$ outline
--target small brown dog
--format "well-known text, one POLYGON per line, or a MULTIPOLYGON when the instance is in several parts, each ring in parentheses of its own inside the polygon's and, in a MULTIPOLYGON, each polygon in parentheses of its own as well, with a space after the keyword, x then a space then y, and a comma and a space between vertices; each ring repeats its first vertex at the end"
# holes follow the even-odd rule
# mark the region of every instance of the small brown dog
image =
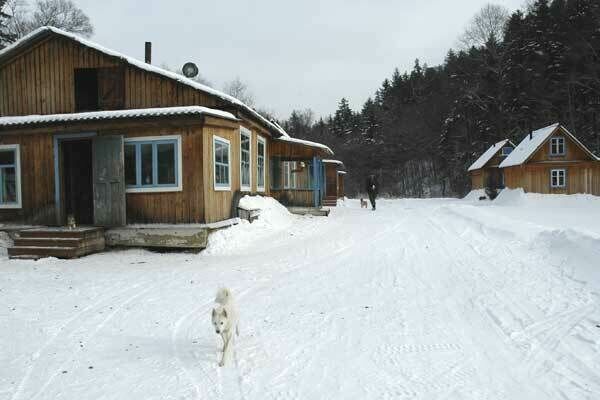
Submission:
POLYGON ((368 204, 367 201, 362 198, 360 200, 361 208, 368 208, 368 204))

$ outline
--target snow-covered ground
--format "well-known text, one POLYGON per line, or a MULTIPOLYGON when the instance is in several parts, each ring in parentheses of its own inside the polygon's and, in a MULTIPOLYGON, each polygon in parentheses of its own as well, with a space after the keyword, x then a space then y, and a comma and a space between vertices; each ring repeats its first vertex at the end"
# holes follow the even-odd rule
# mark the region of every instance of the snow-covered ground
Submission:
POLYGON ((348 200, 327 218, 291 216, 271 201, 260 220, 221 231, 211 237, 211 249, 201 254, 160 254, 139 250, 111 252, 74 260, 8 261, 4 252, 0 258, 0 399, 433 399, 600 399, 600 199, 587 196, 538 196, 505 191, 496 202, 470 200, 381 200, 376 212, 359 208, 358 201, 348 200), (236 293, 241 313, 241 335, 236 343, 234 361, 224 368, 217 367, 219 340, 211 328, 209 314, 215 290, 224 284, 236 293))

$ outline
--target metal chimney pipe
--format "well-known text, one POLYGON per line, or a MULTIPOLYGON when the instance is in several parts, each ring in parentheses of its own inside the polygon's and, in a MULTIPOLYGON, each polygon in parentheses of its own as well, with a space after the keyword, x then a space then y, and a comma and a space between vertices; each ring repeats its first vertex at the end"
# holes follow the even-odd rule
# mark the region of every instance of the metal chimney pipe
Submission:
POLYGON ((147 64, 151 64, 152 58, 152 43, 150 42, 145 42, 145 61, 147 64))

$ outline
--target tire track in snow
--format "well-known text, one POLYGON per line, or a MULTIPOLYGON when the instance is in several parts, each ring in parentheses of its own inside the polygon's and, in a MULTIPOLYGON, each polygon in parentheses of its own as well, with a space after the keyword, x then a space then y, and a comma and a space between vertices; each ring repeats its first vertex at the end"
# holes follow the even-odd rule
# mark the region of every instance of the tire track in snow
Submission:
MULTIPOLYGON (((47 349, 57 340, 60 335, 65 333, 65 329, 78 320, 82 318, 87 312, 100 308, 104 308, 103 304, 112 301, 122 294, 126 293, 139 286, 139 284, 135 284, 127 287, 126 289, 119 291, 117 295, 113 293, 107 296, 103 296, 99 299, 81 310, 72 317, 68 319, 56 329, 56 332, 33 353, 32 358, 33 362, 27 369, 15 392, 11 398, 11 400, 16 400, 21 396, 25 386, 30 379, 33 372, 41 360, 43 353, 48 352, 47 349)), ((82 325, 78 325, 74 328, 70 329, 70 333, 76 330, 82 325)))
MULTIPOLYGON (((128 304, 139 297, 157 287, 160 284, 156 284, 145 288, 124 300, 121 300, 120 304, 111 311, 106 318, 104 318, 96 328, 92 329, 90 334, 83 340, 86 343, 90 342, 94 336, 128 304)), ((64 363, 63 361, 56 370, 39 389, 33 397, 31 397, 31 400, 36 400, 61 372, 63 369, 64 363)), ((81 351, 80 346, 70 353, 69 358, 81 351)), ((70 337, 73 332, 69 335, 70 337)))

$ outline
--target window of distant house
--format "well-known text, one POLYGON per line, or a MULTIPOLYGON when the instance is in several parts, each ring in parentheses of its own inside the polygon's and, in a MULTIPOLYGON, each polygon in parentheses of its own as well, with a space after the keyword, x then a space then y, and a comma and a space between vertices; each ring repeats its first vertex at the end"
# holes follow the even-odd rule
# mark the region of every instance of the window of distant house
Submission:
POLYGON ((178 191, 182 190, 181 161, 181 136, 159 136, 157 137, 131 138, 125 140, 124 148, 125 168, 125 178, 128 192, 147 192, 178 191))
POLYGON ((553 169, 550 171, 551 187, 554 188, 564 188, 566 185, 566 170, 564 169, 553 169))
POLYGON ((258 191, 265 191, 265 169, 266 161, 265 163, 266 157, 266 140, 259 136, 257 142, 257 187, 258 191))
POLYGON ((296 188, 296 182, 294 170, 296 169, 296 162, 289 161, 285 161, 284 164, 284 189, 292 189, 296 188))
POLYGON ((550 143, 550 155, 555 156, 565 155, 565 138, 563 137, 552 137, 550 143))
POLYGON ((507 156, 512 152, 513 148, 511 147, 503 147, 501 152, 502 156, 507 156))
POLYGON ((251 191, 251 131, 243 127, 240 127, 240 175, 241 191, 251 191))
POLYGON ((231 190, 230 159, 230 141, 214 135, 213 140, 213 148, 214 170, 214 186, 215 190, 231 190))
POLYGON ((20 177, 20 162, 19 145, 0 145, 0 208, 21 208, 20 177))

